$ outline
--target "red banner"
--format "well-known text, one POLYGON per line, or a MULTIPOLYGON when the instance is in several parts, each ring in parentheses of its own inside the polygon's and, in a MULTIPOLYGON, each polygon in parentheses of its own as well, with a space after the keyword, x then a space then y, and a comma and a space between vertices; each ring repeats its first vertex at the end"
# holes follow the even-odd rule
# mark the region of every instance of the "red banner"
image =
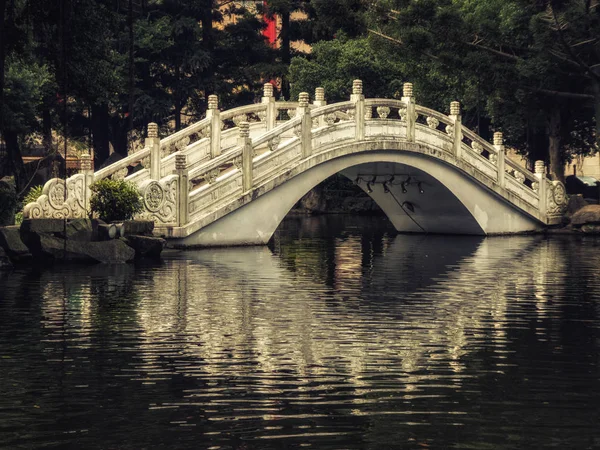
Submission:
POLYGON ((269 15, 268 10, 267 1, 265 0, 263 2, 264 10, 263 21, 265 22, 266 26, 262 33, 272 47, 275 47, 277 38, 276 23, 274 16, 269 15))

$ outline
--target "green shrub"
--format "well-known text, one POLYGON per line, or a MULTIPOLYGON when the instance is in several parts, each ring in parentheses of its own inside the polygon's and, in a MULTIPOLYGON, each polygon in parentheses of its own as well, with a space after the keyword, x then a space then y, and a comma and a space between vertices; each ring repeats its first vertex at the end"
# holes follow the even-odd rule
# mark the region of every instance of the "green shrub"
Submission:
POLYGON ((102 179, 91 186, 92 196, 90 203, 92 211, 97 214, 99 218, 107 222, 126 220, 130 219, 136 214, 142 211, 142 202, 139 191, 134 184, 121 180, 102 179))

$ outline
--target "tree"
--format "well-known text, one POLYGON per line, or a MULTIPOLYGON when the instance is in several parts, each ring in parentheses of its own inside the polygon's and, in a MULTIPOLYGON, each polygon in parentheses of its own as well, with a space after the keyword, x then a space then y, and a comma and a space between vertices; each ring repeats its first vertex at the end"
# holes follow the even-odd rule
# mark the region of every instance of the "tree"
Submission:
POLYGON ((475 107, 477 117, 484 113, 495 126, 504 130, 510 144, 536 158, 548 156, 552 175, 555 179, 564 179, 564 161, 571 151, 586 152, 597 148, 576 148, 574 136, 580 136, 594 119, 593 103, 596 78, 591 72, 595 70, 599 30, 597 8, 583 0, 563 2, 517 0, 478 2, 470 0, 453 1, 447 0, 391 0, 378 3, 373 13, 369 31, 374 36, 402 50, 402 56, 415 65, 422 65, 429 72, 434 71, 456 80, 449 88, 464 102, 468 113, 475 107), (573 114, 575 104, 580 110, 573 114))

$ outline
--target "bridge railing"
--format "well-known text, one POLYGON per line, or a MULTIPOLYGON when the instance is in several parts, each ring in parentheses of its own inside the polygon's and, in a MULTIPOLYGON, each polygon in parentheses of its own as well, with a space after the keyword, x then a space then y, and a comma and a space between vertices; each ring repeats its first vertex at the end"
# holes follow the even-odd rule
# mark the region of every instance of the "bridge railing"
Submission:
POLYGON ((360 141, 372 139, 398 139, 435 146, 454 159, 456 165, 478 170, 482 176, 540 211, 541 218, 556 213, 558 205, 553 199, 555 185, 546 179, 544 166, 537 164, 535 174, 506 158, 501 133, 495 133, 493 145, 462 125, 459 102, 451 102, 449 115, 415 104, 411 83, 405 83, 402 99, 365 99, 362 92, 362 81, 354 80, 350 101, 327 105, 322 88, 317 88, 313 104, 309 104, 309 95, 301 92, 299 102, 275 102, 271 85, 266 83, 262 102, 222 112, 218 110, 218 97, 209 95, 209 106, 206 118, 164 139, 159 139, 157 124, 150 124, 144 149, 93 174, 89 169, 66 184, 54 181, 53 188, 72 191, 76 197, 70 212, 51 205, 48 198, 58 198, 57 193, 49 191, 40 204, 25 208, 25 212, 41 217, 60 210, 60 214, 82 214, 80 210, 89 211, 89 184, 106 177, 123 178, 135 182, 140 188, 147 209, 143 216, 169 226, 183 226, 205 216, 286 170, 288 165, 311 156, 314 149, 323 148, 342 139, 360 141), (127 176, 128 167, 141 162, 143 169, 127 176))

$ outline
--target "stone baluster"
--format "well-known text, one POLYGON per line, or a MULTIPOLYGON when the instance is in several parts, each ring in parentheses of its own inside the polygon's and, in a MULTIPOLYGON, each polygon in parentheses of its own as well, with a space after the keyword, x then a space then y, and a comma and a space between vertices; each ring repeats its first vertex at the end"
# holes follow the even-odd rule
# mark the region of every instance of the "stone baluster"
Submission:
POLYGON ((452 119, 453 125, 451 125, 453 129, 452 135, 453 139, 453 153, 457 159, 461 159, 462 132, 462 120, 460 110, 460 102, 456 101, 452 101, 450 105, 450 113, 449 117, 452 119))
POLYGON ((538 181, 539 211, 542 219, 546 221, 547 212, 548 208, 547 201, 547 192, 548 186, 546 174, 546 169, 544 161, 538 159, 535 163, 535 175, 538 181))
POLYGON ((268 131, 274 128, 276 123, 277 111, 274 94, 273 85, 270 83, 265 83, 263 92, 262 103, 267 105, 266 116, 266 127, 268 131))
POLYGON ((177 200, 177 214, 176 214, 178 226, 181 227, 187 225, 189 218, 188 208, 189 190, 189 182, 187 162, 187 155, 181 154, 180 153, 175 156, 175 166, 176 168, 175 173, 178 177, 177 186, 178 191, 177 192, 178 197, 177 200))
POLYGON ((301 116, 301 130, 300 135, 302 154, 302 158, 308 158, 312 153, 312 121, 309 106, 309 94, 305 92, 299 93, 299 105, 297 108, 297 116, 301 116))
POLYGON ((251 190, 253 186, 253 155, 252 142, 250 136, 250 124, 247 122, 240 122, 239 129, 238 146, 242 147, 242 173, 243 191, 246 192, 251 190))
POLYGON ((497 152, 497 182, 499 186, 504 188, 506 183, 505 182, 505 149, 503 140, 503 136, 502 132, 495 132, 493 136, 493 143, 494 147, 497 152))
POLYGON ((160 139, 158 133, 158 125, 155 123, 148 123, 147 137, 145 140, 145 147, 150 149, 150 178, 154 180, 159 180, 161 175, 160 170, 161 159, 160 148, 160 139))
POLYGON ((220 111, 218 107, 219 101, 217 95, 209 95, 208 102, 207 118, 211 118, 210 150, 211 159, 221 155, 221 124, 220 111))
MULTIPOLYGON (((315 98, 313 102, 313 104, 316 108, 324 106, 328 105, 325 99, 325 93, 324 88, 318 86, 315 90, 315 98)), ((326 125, 325 120, 325 118, 322 114, 318 119, 318 127, 322 127, 326 125)))
POLYGON ((355 140, 363 140, 365 137, 365 104, 363 92, 363 85, 362 81, 357 79, 353 81, 352 92, 350 100, 355 104, 355 140))
POLYGON ((92 165, 92 161, 91 156, 88 152, 81 154, 79 158, 80 162, 80 173, 84 175, 84 190, 83 194, 84 198, 84 206, 86 213, 90 213, 91 209, 90 205, 91 193, 90 187, 93 183, 94 171, 92 165))
POLYGON ((407 141, 411 142, 415 142, 415 126, 416 120, 415 101, 413 93, 413 83, 404 83, 403 88, 403 93, 402 100, 406 105, 406 113, 407 141))

